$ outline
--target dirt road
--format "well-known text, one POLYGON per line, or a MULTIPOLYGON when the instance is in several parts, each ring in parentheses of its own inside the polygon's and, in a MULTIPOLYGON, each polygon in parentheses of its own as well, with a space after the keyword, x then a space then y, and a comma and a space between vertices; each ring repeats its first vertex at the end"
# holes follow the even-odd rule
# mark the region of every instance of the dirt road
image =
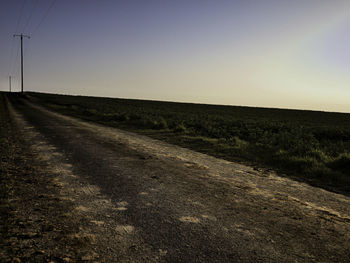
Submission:
POLYGON ((14 101, 8 101, 9 115, 19 136, 24 138, 31 155, 32 173, 40 168, 41 177, 50 193, 34 193, 31 200, 50 199, 53 204, 57 203, 57 211, 46 210, 35 213, 28 200, 27 213, 51 219, 52 232, 30 239, 36 247, 43 246, 43 251, 34 255, 42 260, 49 259, 54 262, 69 262, 78 257, 80 261, 115 262, 350 262, 350 198, 271 174, 260 174, 252 168, 208 156, 139 135, 82 121, 54 113, 24 101, 14 101), (54 240, 49 236, 56 233, 67 233, 66 238, 54 240), (75 247, 71 250, 60 243, 67 242, 71 239, 75 247), (53 222, 62 217, 59 222, 53 222))

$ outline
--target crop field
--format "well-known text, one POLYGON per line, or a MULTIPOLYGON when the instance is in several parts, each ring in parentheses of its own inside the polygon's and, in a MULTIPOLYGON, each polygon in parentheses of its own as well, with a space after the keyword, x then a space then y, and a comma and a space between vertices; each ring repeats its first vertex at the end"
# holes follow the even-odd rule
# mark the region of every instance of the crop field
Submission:
POLYGON ((272 169, 292 178, 349 195, 350 191, 350 114, 310 111, 214 105, 166 102, 143 100, 120 99, 35 93, 26 93, 26 97, 31 101, 61 113, 110 126, 133 131, 201 152, 228 160, 249 164, 265 171, 272 169))

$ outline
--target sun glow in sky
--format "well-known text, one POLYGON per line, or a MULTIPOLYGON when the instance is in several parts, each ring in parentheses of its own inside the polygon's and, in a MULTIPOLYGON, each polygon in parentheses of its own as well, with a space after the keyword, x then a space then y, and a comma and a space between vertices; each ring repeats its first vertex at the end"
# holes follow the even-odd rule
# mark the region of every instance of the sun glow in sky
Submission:
POLYGON ((37 0, 27 0, 23 7, 22 18, 18 24, 22 0, 2 0, 0 28, 1 39, 0 58, 1 90, 8 90, 8 73, 14 76, 14 89, 19 90, 19 60, 16 56, 19 50, 19 39, 12 40, 12 34, 21 32, 28 20, 24 33, 32 35, 31 40, 25 40, 25 90, 59 93, 206 103, 304 109, 350 112, 350 0, 308 0, 304 1, 270 0, 217 0, 213 1, 199 0, 174 1, 162 0, 137 1, 93 0, 57 0, 42 24, 35 30, 51 1, 37 0), (11 57, 12 44, 14 52, 11 57), (36 1, 37 5, 31 13, 36 1))

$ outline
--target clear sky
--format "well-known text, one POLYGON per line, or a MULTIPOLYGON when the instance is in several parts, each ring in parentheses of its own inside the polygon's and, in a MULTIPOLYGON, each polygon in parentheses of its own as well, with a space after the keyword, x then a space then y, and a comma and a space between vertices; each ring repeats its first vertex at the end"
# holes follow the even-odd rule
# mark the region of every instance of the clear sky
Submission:
POLYGON ((350 0, 344 0, 139 0, 56 0, 49 11, 52 0, 0 0, 0 90, 8 90, 8 74, 14 75, 14 89, 19 91, 19 38, 13 39, 12 34, 21 32, 31 35, 31 40, 25 39, 25 90, 57 93, 206 103, 350 112, 350 0))

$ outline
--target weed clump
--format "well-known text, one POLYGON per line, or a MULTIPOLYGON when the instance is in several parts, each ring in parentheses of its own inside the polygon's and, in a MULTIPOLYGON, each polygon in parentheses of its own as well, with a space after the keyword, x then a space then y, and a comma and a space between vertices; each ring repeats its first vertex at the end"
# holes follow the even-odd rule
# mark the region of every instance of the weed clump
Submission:
POLYGON ((344 153, 342 154, 341 154, 336 158, 332 161, 328 163, 328 166, 333 169, 339 171, 343 172, 348 174, 346 175, 350 177, 350 153, 344 153))
POLYGON ((185 133, 187 129, 186 128, 184 125, 184 124, 181 123, 181 124, 176 125, 175 129, 174 127, 174 132, 179 133, 185 133))

